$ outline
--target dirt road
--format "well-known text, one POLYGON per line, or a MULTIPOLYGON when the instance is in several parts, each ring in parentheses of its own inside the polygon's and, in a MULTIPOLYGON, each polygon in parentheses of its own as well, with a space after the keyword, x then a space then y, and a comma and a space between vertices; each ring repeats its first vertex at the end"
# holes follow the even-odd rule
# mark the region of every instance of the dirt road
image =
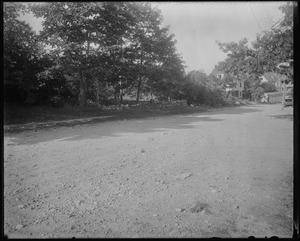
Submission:
POLYGON ((280 105, 259 105, 223 108, 197 114, 109 122, 80 126, 35 131, 25 133, 5 135, 4 144, 4 232, 10 238, 61 238, 142 237, 266 237, 292 237, 293 187, 293 134, 292 107, 280 111, 280 105))

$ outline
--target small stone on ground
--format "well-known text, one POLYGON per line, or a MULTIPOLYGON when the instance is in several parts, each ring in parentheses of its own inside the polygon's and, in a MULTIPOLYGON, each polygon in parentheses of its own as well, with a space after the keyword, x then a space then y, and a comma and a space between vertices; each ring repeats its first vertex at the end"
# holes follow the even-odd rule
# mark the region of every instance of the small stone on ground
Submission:
POLYGON ((182 179, 183 180, 191 176, 193 174, 189 173, 183 173, 178 175, 177 174, 176 179, 182 179))

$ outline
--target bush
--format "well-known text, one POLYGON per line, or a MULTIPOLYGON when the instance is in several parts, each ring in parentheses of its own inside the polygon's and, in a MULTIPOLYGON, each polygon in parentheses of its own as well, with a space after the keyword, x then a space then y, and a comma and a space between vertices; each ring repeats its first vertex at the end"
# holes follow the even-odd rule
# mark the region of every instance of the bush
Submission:
POLYGON ((59 108, 63 107, 64 101, 63 103, 63 99, 59 96, 55 96, 51 98, 50 102, 53 107, 59 108))
POLYGON ((204 105, 202 104, 209 106, 217 106, 224 105, 225 103, 225 96, 221 89, 215 88, 211 88, 199 85, 197 86, 198 85, 194 86, 189 86, 185 89, 184 96, 187 100, 187 104, 189 105, 193 104, 194 105, 204 105))
POLYGON ((252 95, 255 101, 260 101, 260 100, 262 97, 264 93, 264 89, 263 88, 259 86, 260 87, 255 88, 252 92, 252 95))
POLYGON ((264 90, 264 92, 275 92, 277 91, 276 87, 274 83, 265 82, 261 84, 261 86, 264 90))

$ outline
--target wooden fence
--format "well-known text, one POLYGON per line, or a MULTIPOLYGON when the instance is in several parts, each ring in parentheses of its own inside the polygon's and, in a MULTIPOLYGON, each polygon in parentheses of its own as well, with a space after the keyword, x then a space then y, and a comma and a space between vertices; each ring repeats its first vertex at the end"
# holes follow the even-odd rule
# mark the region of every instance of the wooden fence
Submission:
POLYGON ((282 92, 271 92, 269 93, 265 93, 265 94, 268 98, 268 102, 271 103, 280 103, 282 102, 282 98, 283 94, 282 92))

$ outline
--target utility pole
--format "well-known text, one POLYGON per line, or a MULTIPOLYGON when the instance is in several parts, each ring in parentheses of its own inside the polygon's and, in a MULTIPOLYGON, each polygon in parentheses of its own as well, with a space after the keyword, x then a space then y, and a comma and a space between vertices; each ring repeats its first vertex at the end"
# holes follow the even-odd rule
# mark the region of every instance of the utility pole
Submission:
POLYGON ((285 106, 285 102, 286 90, 286 82, 287 74, 286 72, 289 67, 290 67, 290 63, 282 62, 284 63, 281 63, 276 66, 278 68, 276 69, 283 70, 279 72, 284 72, 284 76, 285 76, 282 83, 283 90, 282 99, 282 105, 281 109, 283 110, 285 106))
POLYGON ((286 90, 286 81, 284 78, 283 82, 282 86, 283 84, 283 93, 282 97, 283 95, 282 100, 282 108, 281 109, 283 110, 285 106, 285 102, 286 90))

